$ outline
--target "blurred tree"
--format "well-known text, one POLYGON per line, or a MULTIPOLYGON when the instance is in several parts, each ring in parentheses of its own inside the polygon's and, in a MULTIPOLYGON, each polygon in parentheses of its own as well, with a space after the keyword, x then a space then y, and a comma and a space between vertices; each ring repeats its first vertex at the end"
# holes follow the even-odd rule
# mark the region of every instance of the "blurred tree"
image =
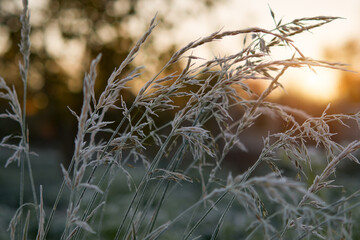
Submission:
MULTIPOLYGON (((81 100, 82 76, 88 68, 90 61, 101 52, 103 56, 99 66, 99 74, 96 88, 98 92, 102 90, 106 83, 107 78, 126 56, 136 40, 143 34, 153 16, 159 11, 157 19, 161 26, 160 36, 167 39, 161 39, 161 45, 155 46, 156 36, 152 37, 144 50, 145 54, 135 64, 144 65, 151 70, 156 68, 169 58, 176 48, 173 44, 170 30, 185 18, 204 14, 225 1, 205 0, 198 1, 162 0, 149 1, 143 0, 30 0, 31 21, 32 27, 31 33, 32 49, 29 83, 28 104, 27 110, 32 139, 30 143, 48 143, 56 145, 63 145, 70 155, 73 142, 68 140, 74 138, 76 125, 75 120, 69 112, 67 106, 78 112, 81 107, 81 100)), ((8 82, 15 85, 19 90, 21 82, 18 71, 20 30, 19 14, 22 8, 21 0, 0 0, 0 75, 8 82)), ((129 102, 134 97, 132 92, 125 94, 129 102)), ((1 128, 1 136, 6 131, 13 131, 13 129, 1 128)), ((5 105, 1 103, 0 107, 4 110, 5 105)), ((2 126, 9 123, 1 122, 2 126)))

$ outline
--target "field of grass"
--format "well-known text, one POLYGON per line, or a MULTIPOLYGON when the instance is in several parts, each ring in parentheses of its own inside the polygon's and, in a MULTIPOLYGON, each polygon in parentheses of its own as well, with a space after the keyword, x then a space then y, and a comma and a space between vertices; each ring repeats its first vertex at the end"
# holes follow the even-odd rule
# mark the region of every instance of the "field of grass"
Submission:
POLYGON ((74 153, 69 165, 59 164, 60 153, 47 149, 30 149, 29 137, 32 130, 27 128, 26 108, 28 72, 30 64, 30 29, 28 2, 24 0, 20 48, 23 58, 19 66, 23 89, 20 100, 16 91, 0 77, 0 97, 10 105, 1 112, 0 117, 16 122, 19 128, 13 134, 0 138, 1 161, 7 168, 1 170, 2 186, 0 193, 1 227, 9 226, 6 234, 1 228, 1 237, 15 239, 226 239, 352 239, 356 236, 360 190, 353 181, 359 180, 337 172, 344 164, 357 167, 360 140, 345 143, 334 142, 330 124, 334 122, 345 125, 350 122, 360 123, 360 113, 348 114, 328 114, 327 107, 320 116, 312 116, 302 111, 267 101, 268 94, 281 87, 281 77, 290 68, 331 68, 346 71, 343 64, 315 60, 304 56, 291 39, 293 36, 334 21, 337 17, 319 17, 296 19, 288 23, 277 21, 274 13, 270 11, 275 23, 274 29, 268 30, 257 27, 232 31, 219 31, 192 42, 174 53, 168 61, 140 90, 132 103, 126 103, 122 96, 130 81, 135 81, 141 77, 142 67, 133 67, 132 63, 156 26, 156 16, 151 20, 148 29, 108 79, 107 84, 99 96, 95 95, 94 87, 97 76, 97 64, 103 60, 100 53, 92 62, 83 82, 83 104, 80 112, 68 111, 77 119, 78 129, 74 143, 74 153), (257 144, 263 149, 247 170, 239 173, 223 166, 224 161, 235 153, 248 151, 244 131, 256 127, 257 118, 269 115, 283 123, 283 131, 267 133, 257 144), (204 59, 192 55, 192 50, 223 38, 244 36, 244 47, 231 55, 204 59), (288 59, 272 59, 271 50, 276 47, 284 47, 294 55, 288 59), (247 83, 258 80, 267 80, 269 84, 261 94, 254 93, 247 83), (182 71, 167 75, 163 73, 178 61, 184 63, 182 71), (15 176, 19 177, 17 181, 9 181, 15 176), (172 120, 160 121, 165 116, 172 120))

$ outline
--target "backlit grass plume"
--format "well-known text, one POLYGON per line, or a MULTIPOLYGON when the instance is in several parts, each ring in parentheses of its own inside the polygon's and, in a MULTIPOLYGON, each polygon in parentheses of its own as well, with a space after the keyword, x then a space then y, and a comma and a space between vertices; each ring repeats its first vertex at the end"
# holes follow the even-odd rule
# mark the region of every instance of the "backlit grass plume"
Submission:
POLYGON ((20 49, 24 60, 19 64, 21 78, 24 86, 22 107, 15 89, 7 85, 4 79, 0 78, 0 97, 8 102, 9 106, 0 116, 18 122, 21 135, 12 134, 1 139, 0 147, 11 149, 13 153, 4 165, 19 163, 21 181, 19 207, 9 225, 10 239, 26 239, 29 234, 37 233, 36 239, 49 239, 50 234, 57 239, 197 239, 205 235, 210 239, 281 239, 352 239, 352 216, 358 214, 359 194, 354 192, 342 197, 329 199, 320 194, 331 190, 336 184, 336 170, 339 163, 347 159, 359 163, 355 153, 360 147, 360 142, 356 141, 343 145, 334 141, 329 126, 329 122, 359 121, 360 114, 327 114, 327 108, 320 117, 313 117, 299 110, 267 101, 269 94, 277 88, 282 88, 281 78, 288 69, 307 67, 311 68, 322 67, 344 70, 344 65, 315 60, 304 56, 296 46, 291 37, 335 20, 334 16, 296 19, 288 23, 278 22, 271 10, 275 25, 275 29, 250 28, 232 31, 219 31, 190 43, 173 54, 161 70, 146 82, 131 103, 124 102, 123 92, 131 81, 136 81, 141 77, 142 67, 133 68, 132 63, 156 26, 156 17, 150 21, 148 29, 130 51, 128 55, 107 79, 107 84, 100 95, 96 96, 94 87, 97 79, 97 65, 101 60, 101 53, 92 61, 83 81, 83 103, 80 113, 70 110, 78 122, 73 155, 69 167, 61 165, 52 171, 62 171, 63 180, 54 203, 44 201, 48 192, 34 183, 31 161, 36 161, 37 156, 30 153, 26 120, 26 95, 30 49, 30 31, 28 3, 24 0, 24 10, 21 16, 22 27, 20 49), (261 116, 269 113, 275 116, 287 126, 284 130, 263 136, 263 142, 258 142, 263 148, 257 159, 247 171, 234 176, 222 166, 230 151, 247 152, 243 131, 256 126, 255 122, 261 116), (236 36, 244 37, 244 48, 230 55, 204 59, 191 54, 193 50, 209 43, 236 36), (314 142, 318 149, 323 149, 324 161, 319 172, 312 180, 307 169, 313 167, 315 161, 309 152, 310 142, 314 142), (272 59, 271 52, 274 47, 284 47, 294 54, 289 59, 272 59), (260 80, 268 80, 267 88, 260 94, 253 92, 248 82, 260 80), (181 71, 166 75, 166 70, 179 61, 184 66, 181 71), (299 174, 285 174, 280 154, 285 154, 288 167, 299 174), (29 203, 24 201, 24 188, 30 188, 33 196, 29 203), (169 122, 159 121, 163 115, 172 116, 169 122), (60 201, 66 202, 66 209, 58 209, 60 201), (118 193, 125 182, 129 190, 118 193), (110 119, 110 111, 117 113, 116 118, 110 119), (25 184, 25 176, 30 178, 29 184, 25 184))

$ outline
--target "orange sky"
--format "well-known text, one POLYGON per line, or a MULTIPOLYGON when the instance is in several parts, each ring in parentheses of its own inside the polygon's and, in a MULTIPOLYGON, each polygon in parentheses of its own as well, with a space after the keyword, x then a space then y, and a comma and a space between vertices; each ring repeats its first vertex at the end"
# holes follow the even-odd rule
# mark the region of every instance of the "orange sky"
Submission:
MULTIPOLYGON (((304 33, 293 38, 297 47, 307 56, 321 60, 324 48, 336 48, 345 43, 348 39, 360 36, 360 0, 304 0, 298 1, 276 0, 225 0, 223 4, 219 4, 206 14, 199 9, 197 14, 192 17, 184 17, 184 8, 196 8, 195 0, 174 0, 170 8, 166 8, 163 0, 153 0, 151 1, 142 1, 139 10, 140 19, 133 18, 129 23, 128 31, 134 35, 141 35, 145 27, 156 12, 162 13, 176 24, 170 34, 161 28, 161 22, 152 37, 159 48, 175 43, 182 47, 189 42, 211 33, 220 29, 231 30, 256 26, 272 30, 274 24, 269 12, 269 5, 278 19, 283 18, 283 22, 291 21, 296 18, 317 16, 321 15, 330 16, 337 16, 345 18, 331 23, 314 30, 310 33, 304 33)), ((283 82, 290 95, 294 90, 306 96, 321 101, 329 101, 336 98, 338 83, 338 72, 331 70, 324 70, 318 69, 317 74, 305 69, 292 71, 287 74, 283 82)), ((69 64, 73 67, 63 69, 76 69, 76 63, 82 62, 77 56, 81 57, 85 50, 82 42, 64 42, 58 41, 56 47, 54 46, 57 35, 56 28, 50 26, 46 31, 44 44, 51 43, 50 54, 63 56, 62 61, 64 65, 69 64), (69 52, 56 52, 55 49, 67 49, 69 52)), ((207 57, 220 54, 226 54, 242 47, 242 43, 238 40, 230 40, 219 46, 219 50, 201 49, 198 54, 207 57)), ((47 4, 48 0, 32 0, 29 5, 33 12, 47 4)), ((103 39, 104 42, 111 41, 112 31, 104 26, 102 36, 108 36, 109 39, 103 39)), ((75 90, 81 88, 81 81, 68 81, 79 84, 68 87, 75 90)), ((32 14, 32 24, 36 24, 38 14, 32 14)), ((35 35, 33 45, 37 44, 35 35)), ((16 0, 20 5, 22 0, 16 0)), ((68 73, 74 76, 77 73, 68 73)), ((118 3, 119 7, 124 6, 118 3)))
MULTIPOLYGON (((356 0, 307 0, 297 1, 275 0, 229 0, 214 9, 209 13, 205 14, 199 14, 191 18, 176 19, 177 26, 172 30, 171 39, 182 46, 188 42, 209 34, 220 29, 227 30, 231 30, 256 26, 268 29, 272 29, 274 24, 269 11, 269 5, 275 13, 277 19, 283 18, 283 22, 291 21, 296 18, 320 16, 336 16, 345 18, 331 23, 313 30, 312 33, 304 33, 294 37, 296 46, 307 56, 312 58, 324 60, 323 54, 324 48, 338 48, 345 43, 348 39, 360 36, 360 1, 356 0)), ((289 71, 282 81, 289 93, 296 92, 318 101, 327 102, 336 99, 337 95, 338 81, 339 72, 332 70, 316 69, 317 74, 307 69, 289 71)), ((169 11, 167 16, 177 18, 179 10, 185 5, 194 3, 190 0, 181 0, 175 1, 174 7, 170 10, 161 8, 161 0, 156 0, 149 3, 144 3, 142 16, 150 18, 155 11, 169 11)), ((232 41, 230 40, 219 44, 219 51, 203 49, 196 53, 207 57, 219 54, 226 54, 242 47, 242 43, 237 40, 232 41)), ((157 34, 155 43, 158 43, 158 48, 162 48, 168 43, 168 34, 159 30, 157 34)))
MULTIPOLYGON (((269 12, 269 4, 278 19, 284 18, 283 22, 291 21, 292 19, 306 17, 321 16, 337 16, 345 18, 331 23, 313 30, 312 33, 304 33, 293 38, 297 47, 307 56, 317 59, 323 59, 323 54, 324 48, 337 48, 343 44, 350 38, 356 37, 360 36, 360 1, 356 0, 315 0, 290 1, 282 0, 258 0, 254 1, 236 0, 231 0, 226 4, 222 5, 218 8, 214 9, 213 13, 196 19, 186 19, 176 36, 179 42, 185 42, 193 40, 202 35, 208 34, 221 28, 225 30, 232 30, 238 28, 243 28, 256 26, 269 29, 273 28, 274 24, 269 12), (200 32, 198 25, 202 26, 200 32)), ((339 72, 332 70, 316 69, 317 75, 306 69, 291 71, 287 74, 283 83, 287 89, 289 94, 293 91, 299 92, 305 96, 319 101, 326 102, 333 100, 337 97, 338 79, 339 72)), ((241 46, 240 42, 226 43, 221 47, 221 51, 230 51, 241 46)))

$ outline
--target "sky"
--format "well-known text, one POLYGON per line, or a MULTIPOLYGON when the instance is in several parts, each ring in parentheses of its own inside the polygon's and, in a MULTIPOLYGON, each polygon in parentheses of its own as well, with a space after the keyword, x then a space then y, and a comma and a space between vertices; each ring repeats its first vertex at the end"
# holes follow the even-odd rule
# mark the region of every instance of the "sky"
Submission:
MULTIPOLYGON (((175 43, 180 47, 190 42, 219 30, 233 30, 251 27, 259 27, 267 29, 274 29, 274 23, 269 10, 269 6, 274 11, 277 20, 282 19, 285 23, 297 18, 320 16, 335 16, 344 18, 313 30, 311 33, 304 33, 292 38, 304 55, 316 59, 324 59, 324 48, 337 49, 350 38, 360 38, 360 0, 303 0, 299 1, 277 0, 218 0, 215 8, 210 11, 204 11, 194 4, 195 0, 173 0, 170 7, 165 4, 165 0, 154 0, 150 1, 141 1, 139 9, 139 19, 133 18, 129 23, 128 31, 132 34, 141 36, 153 16, 158 12, 175 23, 170 33, 162 27, 160 22, 153 36, 155 45, 160 49, 175 43), (191 16, 183 15, 188 10, 198 13, 191 16)), ((289 71, 284 77, 283 84, 290 94, 295 91, 306 97, 325 102, 336 99, 339 82, 338 78, 339 72, 332 70, 317 69, 315 73, 306 69, 289 71)), ((72 68, 65 67, 64 69, 77 69, 75 64, 81 62, 78 58, 85 52, 84 43, 79 42, 65 42, 58 41, 56 46, 57 31, 55 27, 48 26, 44 45, 49 45, 49 53, 54 55, 58 54, 69 57, 63 59, 63 65, 72 65, 72 68), (57 53, 55 49, 68 49, 67 53, 63 51, 57 53)), ((223 55, 242 48, 242 41, 235 40, 226 40, 219 44, 217 49, 201 49, 197 54, 206 57, 211 57, 219 54, 223 55)), ((30 4, 30 9, 42 8, 49 2, 46 0, 32 0, 30 4)), ((103 32, 99 36, 109 36, 102 41, 111 41, 111 36, 116 37, 110 30, 104 27, 103 32)), ((117 0, 115 6, 121 11, 124 1, 117 0)), ((69 83, 80 83, 75 86, 71 86, 75 89, 81 89, 80 81, 69 81, 69 83)), ((32 14, 32 23, 36 25, 36 14, 32 14)), ((36 46, 36 41, 32 42, 36 46)))
MULTIPOLYGON (((256 26, 267 29, 271 29, 275 26, 270 14, 269 7, 274 11, 277 20, 281 19, 285 22, 298 18, 320 16, 334 16, 343 18, 316 29, 309 33, 304 33, 298 36, 292 37, 296 45, 306 56, 316 59, 324 59, 324 48, 338 48, 342 45, 350 38, 360 38, 360 1, 356 0, 307 0, 297 1, 275 0, 229 0, 215 8, 210 14, 197 16, 183 20, 178 29, 174 29, 175 38, 179 43, 191 41, 220 29, 227 30, 232 30, 256 26)), ((283 83, 288 90, 298 92, 306 97, 325 102, 333 100, 337 97, 337 90, 339 82, 338 77, 339 73, 336 70, 316 69, 316 74, 310 70, 302 69, 290 71, 285 77, 283 83)), ((225 42, 220 51, 232 51, 234 48, 241 47, 241 42, 225 42)), ((191 0, 186 0, 181 2, 191 2, 191 0)), ((207 54, 217 54, 215 51, 207 54)))

